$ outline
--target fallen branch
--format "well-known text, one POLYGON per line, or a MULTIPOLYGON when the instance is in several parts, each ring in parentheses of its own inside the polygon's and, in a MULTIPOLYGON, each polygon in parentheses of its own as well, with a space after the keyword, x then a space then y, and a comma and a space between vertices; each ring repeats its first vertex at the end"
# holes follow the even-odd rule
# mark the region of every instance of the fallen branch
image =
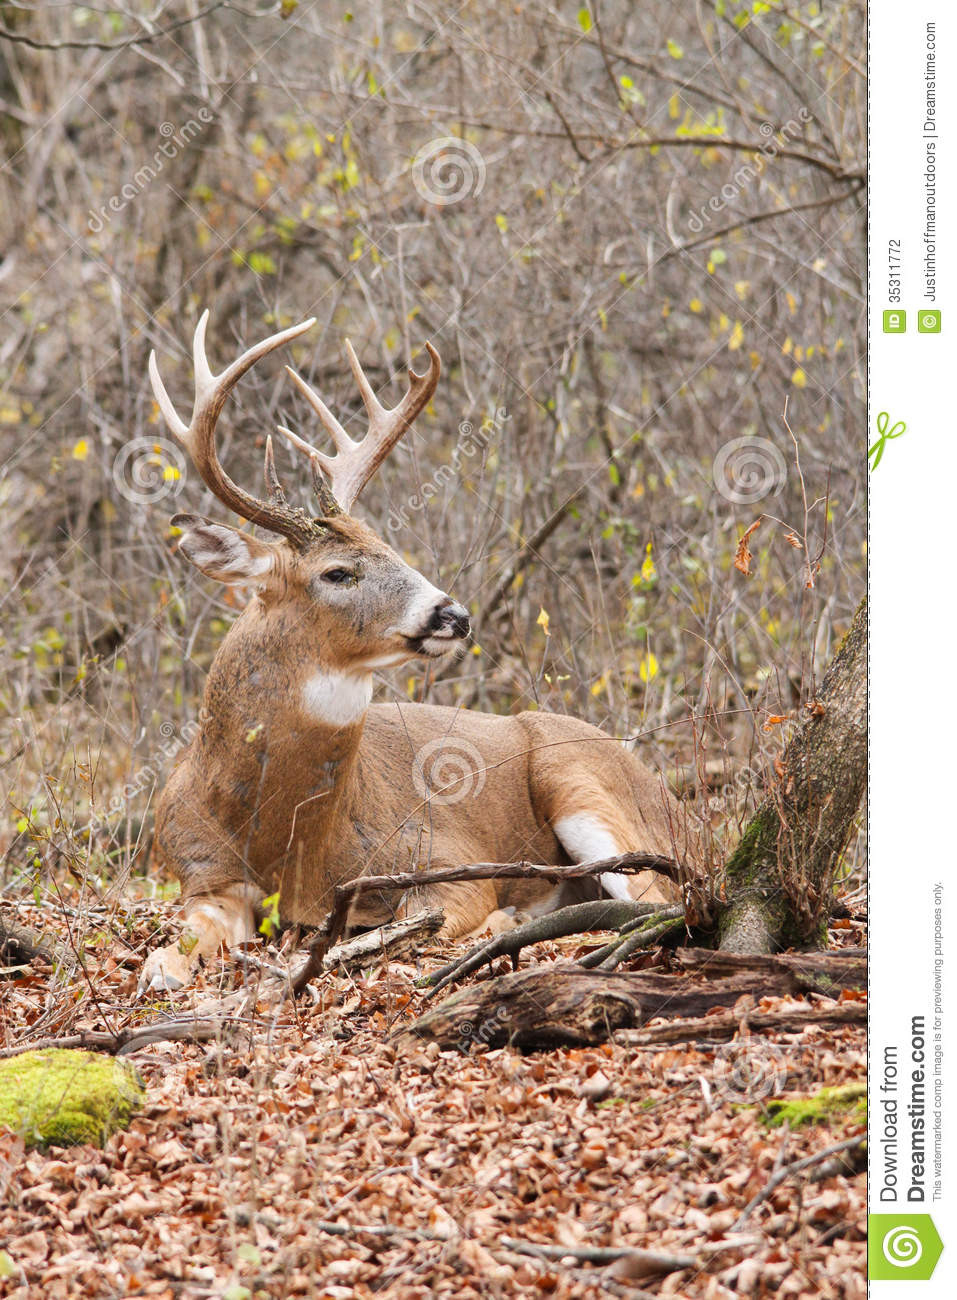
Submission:
POLYGON ((412 945, 415 940, 426 938, 436 933, 445 921, 444 913, 439 909, 420 912, 398 921, 391 922, 360 934, 329 949, 318 961, 314 960, 311 947, 306 960, 290 971, 290 981, 293 993, 298 994, 317 973, 317 964, 325 972, 340 969, 347 971, 360 970, 378 961, 399 955, 412 945))
POLYGON ((594 1247, 539 1244, 503 1236, 500 1240, 502 1246, 517 1253, 549 1260, 573 1259, 589 1263, 604 1264, 627 1261, 629 1265, 629 1275, 638 1276, 681 1271, 701 1267, 703 1258, 732 1249, 744 1249, 754 1247, 761 1239, 758 1235, 740 1236, 737 1240, 726 1239, 695 1246, 693 1254, 673 1254, 628 1246, 608 1247, 594 1247))
POLYGON ((788 1178, 808 1168, 839 1153, 843 1153, 866 1144, 867 1139, 865 1134, 860 1134, 854 1137, 834 1144, 812 1155, 785 1166, 772 1175, 768 1182, 751 1200, 746 1206, 732 1228, 732 1232, 738 1231, 757 1207, 767 1199, 781 1183, 788 1178))
POLYGON ((535 943, 590 931, 626 928, 658 913, 658 904, 627 900, 615 900, 606 898, 568 906, 534 919, 482 942, 463 956, 424 978, 420 983, 430 988, 429 998, 498 957, 506 955, 512 958, 513 970, 517 969, 518 957, 523 948, 535 943))
POLYGON ((410 946, 413 940, 428 937, 438 932, 445 921, 445 914, 440 908, 417 913, 407 918, 385 924, 374 929, 361 933, 329 950, 323 960, 324 969, 328 971, 341 967, 347 970, 361 969, 387 957, 394 957, 410 946))
POLYGON ((310 943, 310 952, 313 957, 311 975, 319 973, 323 957, 344 934, 349 910, 356 899, 371 891, 403 891, 433 884, 501 878, 540 879, 554 883, 612 872, 631 874, 653 869, 674 882, 679 883, 681 866, 675 859, 655 854, 633 852, 593 862, 562 865, 543 865, 523 861, 514 863, 480 863, 387 875, 363 876, 335 887, 332 910, 320 933, 310 943))
POLYGON ((152 1022, 143 1025, 110 1031, 82 1031, 73 1035, 36 1040, 0 1050, 0 1058, 12 1057, 30 1051, 51 1049, 76 1049, 102 1052, 117 1055, 130 1053, 156 1042, 167 1041, 187 1041, 199 1043, 220 1037, 226 1028, 237 1027, 250 1028, 250 1021, 231 1017, 200 1018, 195 1017, 152 1022))
MULTIPOLYGON (((677 1019, 646 1029, 634 1029, 624 1028, 614 1034, 615 1041, 630 1047, 646 1047, 686 1041, 690 1039, 715 1040, 732 1039, 740 1030, 742 1016, 731 1013, 726 1015, 712 1015, 687 1019, 677 1019)), ((764 1013, 747 1012, 747 1024, 750 1030, 758 1032, 797 1028, 820 1024, 850 1024, 867 1023, 867 1006, 862 1001, 825 1006, 820 1004, 782 1012, 764 1013)))
POLYGON ((625 1258, 636 1264, 647 1274, 676 1272, 697 1267, 701 1257, 690 1255, 675 1255, 629 1247, 590 1247, 554 1246, 529 1242, 503 1236, 500 1240, 502 1246, 521 1254, 548 1260, 558 1260, 569 1258, 590 1263, 609 1264, 625 1258))

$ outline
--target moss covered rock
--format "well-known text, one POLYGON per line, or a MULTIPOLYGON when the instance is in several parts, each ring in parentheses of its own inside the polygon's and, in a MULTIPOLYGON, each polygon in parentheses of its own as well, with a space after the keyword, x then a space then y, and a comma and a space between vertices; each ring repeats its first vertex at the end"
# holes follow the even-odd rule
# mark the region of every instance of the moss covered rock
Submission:
POLYGON ((113 1132, 125 1127, 142 1102, 145 1088, 137 1072, 129 1065, 111 1057, 76 1050, 46 1049, 24 1053, 0 1062, 0 1123, 21 1135, 29 1146, 68 1145, 87 1143, 102 1145, 113 1132))
POLYGON ((867 1123, 866 1084, 858 1083, 836 1087, 827 1087, 810 1096, 785 1099, 771 1099, 766 1103, 770 1124, 777 1125, 787 1123, 791 1129, 810 1123, 830 1123, 851 1118, 862 1124, 867 1123))

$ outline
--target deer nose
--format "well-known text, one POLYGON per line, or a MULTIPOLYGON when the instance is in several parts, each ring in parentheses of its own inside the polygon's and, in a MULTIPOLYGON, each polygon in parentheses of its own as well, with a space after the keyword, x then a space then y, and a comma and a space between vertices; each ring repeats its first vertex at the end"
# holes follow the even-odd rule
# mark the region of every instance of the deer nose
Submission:
POLYGON ((463 638, 469 635, 470 629, 470 621, 467 609, 447 596, 443 603, 438 606, 432 616, 430 631, 434 633, 439 632, 451 633, 455 637, 463 638))

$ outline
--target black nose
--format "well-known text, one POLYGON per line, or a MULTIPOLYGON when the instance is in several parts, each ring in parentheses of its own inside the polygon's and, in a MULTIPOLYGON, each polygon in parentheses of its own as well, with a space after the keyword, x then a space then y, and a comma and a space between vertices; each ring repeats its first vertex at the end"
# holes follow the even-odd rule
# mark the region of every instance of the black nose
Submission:
POLYGON ((447 597, 447 602, 436 609, 432 617, 430 632, 450 631, 457 637, 465 638, 470 633, 470 624, 468 611, 461 605, 447 597))

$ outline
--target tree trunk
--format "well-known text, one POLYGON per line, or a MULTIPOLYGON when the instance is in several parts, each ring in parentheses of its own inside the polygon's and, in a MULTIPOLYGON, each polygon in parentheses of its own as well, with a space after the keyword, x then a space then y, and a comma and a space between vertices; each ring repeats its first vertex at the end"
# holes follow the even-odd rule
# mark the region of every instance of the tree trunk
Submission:
POLYGON ((726 865, 726 905, 719 919, 720 948, 727 952, 768 953, 781 948, 822 946, 836 867, 847 843, 864 790, 866 775, 866 695, 867 613, 866 598, 860 604, 844 641, 828 668, 810 718, 787 745, 772 786, 726 865))

